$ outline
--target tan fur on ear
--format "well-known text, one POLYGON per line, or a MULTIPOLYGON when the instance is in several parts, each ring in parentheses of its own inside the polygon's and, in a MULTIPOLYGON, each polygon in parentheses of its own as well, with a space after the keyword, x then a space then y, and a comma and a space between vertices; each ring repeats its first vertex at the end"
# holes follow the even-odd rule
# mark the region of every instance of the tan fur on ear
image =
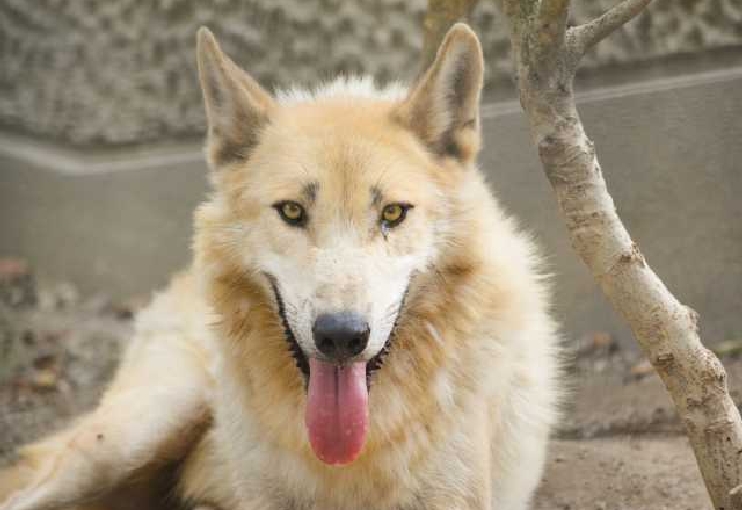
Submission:
POLYGON ((255 80, 242 70, 222 52, 213 34, 206 27, 201 27, 198 32, 197 41, 198 69, 209 126, 209 135, 208 148, 210 163, 216 168, 232 163, 246 160, 251 150, 257 143, 260 130, 268 121, 269 113, 274 105, 273 99, 255 80))
POLYGON ((436 155, 453 157, 464 163, 469 163, 476 157, 479 147, 479 103, 483 80, 484 65, 481 47, 477 36, 466 24, 457 23, 448 32, 437 53, 435 61, 413 88, 408 97, 396 113, 398 119, 417 134, 436 155))

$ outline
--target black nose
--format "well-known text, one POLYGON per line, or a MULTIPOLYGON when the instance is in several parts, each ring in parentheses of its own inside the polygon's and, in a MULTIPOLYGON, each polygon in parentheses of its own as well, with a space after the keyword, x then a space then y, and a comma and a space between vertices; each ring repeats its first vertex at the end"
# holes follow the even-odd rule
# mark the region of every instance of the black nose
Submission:
POLYGON ((368 323, 359 314, 351 312, 339 312, 341 313, 323 314, 318 316, 313 327, 314 340, 318 350, 332 361, 344 361, 361 353, 367 346, 370 331, 368 323))

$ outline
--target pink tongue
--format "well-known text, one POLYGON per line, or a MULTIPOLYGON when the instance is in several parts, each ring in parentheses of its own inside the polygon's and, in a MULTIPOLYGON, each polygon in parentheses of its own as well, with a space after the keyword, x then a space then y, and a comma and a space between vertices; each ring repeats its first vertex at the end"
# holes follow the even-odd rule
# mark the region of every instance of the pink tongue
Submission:
POLYGON ((313 450, 319 459, 328 464, 348 464, 356 459, 365 443, 368 426, 368 392, 366 384, 366 363, 360 362, 341 367, 310 358, 309 362, 310 368, 308 399, 305 421, 309 434, 309 439, 313 450))

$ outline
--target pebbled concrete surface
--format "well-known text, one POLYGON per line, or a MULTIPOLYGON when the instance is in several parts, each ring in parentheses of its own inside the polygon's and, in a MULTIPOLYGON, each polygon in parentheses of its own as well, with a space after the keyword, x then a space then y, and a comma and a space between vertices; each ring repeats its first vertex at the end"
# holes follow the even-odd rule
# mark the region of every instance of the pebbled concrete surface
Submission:
POLYGON ((691 450, 685 438, 680 436, 668 437, 615 437, 591 441, 556 441, 552 443, 545 476, 535 498, 533 505, 533 510, 709 510, 713 508, 707 496, 691 450))
MULTIPOLYGON (((227 52, 264 83, 283 87, 295 83, 311 83, 342 73, 369 73, 382 80, 407 78, 416 71, 422 40, 421 27, 426 0, 384 0, 379 2, 324 0, 283 0, 199 2, 195 0, 118 0, 114 1, 4 0, 0 5, 0 124, 13 130, 86 145, 95 143, 122 144, 198 135, 205 125, 195 71, 195 32, 200 25, 209 25, 223 42, 227 52)), ((620 62, 634 64, 651 59, 738 47, 742 44, 742 6, 734 0, 656 1, 635 21, 622 28, 586 56, 585 67, 611 67, 620 62)), ((487 83, 510 91, 509 41, 496 1, 480 1, 471 21, 481 37, 487 58, 487 83)), ((616 3, 612 0, 574 0, 570 25, 593 19, 616 3)))

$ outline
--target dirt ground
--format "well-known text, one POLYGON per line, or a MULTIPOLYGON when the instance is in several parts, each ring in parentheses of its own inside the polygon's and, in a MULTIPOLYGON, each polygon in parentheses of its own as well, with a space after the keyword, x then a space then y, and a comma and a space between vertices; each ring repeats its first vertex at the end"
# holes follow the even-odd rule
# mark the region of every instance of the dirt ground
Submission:
MULTIPOLYGON (((595 333, 579 341, 567 376, 574 388, 563 422, 551 445, 546 473, 533 506, 538 510, 702 510, 711 508, 691 452, 669 400, 661 384, 645 362, 630 349, 623 350, 605 333, 595 333)), ((58 427, 77 414, 93 406, 114 369, 119 355, 131 332, 133 312, 144 302, 116 303, 102 296, 81 298, 70 285, 36 286, 22 265, 8 268, 0 265, 0 460, 11 458, 15 447, 58 427), (8 273, 13 281, 8 285, 8 273)), ((724 360, 735 400, 739 402, 742 391, 742 360, 727 356, 724 360)))

